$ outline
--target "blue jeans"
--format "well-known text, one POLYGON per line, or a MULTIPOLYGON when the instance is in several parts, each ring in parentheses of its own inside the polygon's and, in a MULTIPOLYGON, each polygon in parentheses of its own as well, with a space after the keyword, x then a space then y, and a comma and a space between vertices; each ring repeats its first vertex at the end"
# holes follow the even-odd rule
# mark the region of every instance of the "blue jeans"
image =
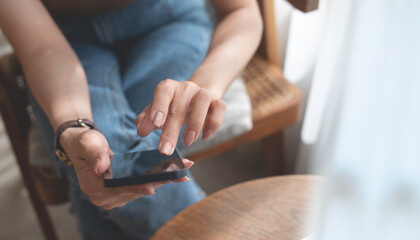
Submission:
MULTIPOLYGON (((57 23, 78 56, 85 70, 87 77, 94 120, 108 141, 111 149, 116 153, 158 148, 159 132, 155 131, 146 138, 139 137, 136 132, 135 120, 138 113, 151 103, 155 86, 164 79, 187 80, 201 63, 207 52, 212 34, 212 23, 208 15, 204 1, 198 0, 139 0, 125 7, 109 13, 94 16, 76 17, 64 17, 54 16, 57 23)), ((85 239, 147 239, 162 225, 186 207, 202 199, 204 195, 193 179, 189 182, 168 184, 159 188, 154 196, 146 196, 130 202, 123 207, 107 210, 92 205, 87 197, 81 190, 73 167, 66 166, 56 159, 54 153, 54 133, 48 120, 32 96, 31 101, 37 122, 49 149, 57 162, 59 171, 70 179, 70 196, 72 203, 72 211, 78 219, 80 231, 85 239)), ((112 161, 113 167, 120 168, 124 162, 112 161)), ((57 79, 58 82, 66 79, 57 79)))

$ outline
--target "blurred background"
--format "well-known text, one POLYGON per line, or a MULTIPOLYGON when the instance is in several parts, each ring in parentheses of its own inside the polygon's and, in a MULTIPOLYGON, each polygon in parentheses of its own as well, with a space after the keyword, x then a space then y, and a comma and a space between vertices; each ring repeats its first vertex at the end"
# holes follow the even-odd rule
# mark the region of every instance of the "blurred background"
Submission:
MULTIPOLYGON (((329 181, 324 186, 313 233, 318 239, 417 239, 420 235, 420 89, 420 2, 413 0, 367 0, 363 1, 347 0, 336 1, 321 0, 318 9, 309 13, 301 13, 284 0, 274 0, 279 65, 288 81, 298 87, 302 94, 301 118, 299 122, 284 130, 284 161, 288 163, 294 174, 320 174, 328 177, 329 181)), ((38 226, 4 129, 1 123, 0 128, 0 217, 0 239, 43 239, 38 226)), ((258 141, 245 144, 213 157, 202 160, 193 167, 193 176, 208 194, 236 183, 266 176, 263 161, 263 148, 258 141)), ((49 207, 61 239, 78 239, 74 217, 68 213, 68 204, 49 207)), ((0 55, 11 51, 4 38, 0 35, 0 55)))

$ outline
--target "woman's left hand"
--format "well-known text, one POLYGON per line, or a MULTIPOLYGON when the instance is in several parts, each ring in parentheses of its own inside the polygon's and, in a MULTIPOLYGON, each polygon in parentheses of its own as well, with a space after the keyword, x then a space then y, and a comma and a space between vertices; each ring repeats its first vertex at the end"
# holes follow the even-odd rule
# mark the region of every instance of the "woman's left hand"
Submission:
POLYGON ((225 114, 226 108, 224 101, 217 99, 211 95, 210 91, 199 87, 197 84, 191 81, 180 82, 169 79, 160 82, 155 89, 153 102, 142 111, 138 116, 136 120, 137 131, 139 136, 144 137, 150 134, 153 129, 162 129, 162 132, 159 143, 158 148, 160 152, 166 155, 171 155, 176 145, 183 124, 187 124, 184 134, 184 144, 191 145, 198 137, 202 128, 203 130, 202 140, 205 140, 212 136, 222 123, 225 114))

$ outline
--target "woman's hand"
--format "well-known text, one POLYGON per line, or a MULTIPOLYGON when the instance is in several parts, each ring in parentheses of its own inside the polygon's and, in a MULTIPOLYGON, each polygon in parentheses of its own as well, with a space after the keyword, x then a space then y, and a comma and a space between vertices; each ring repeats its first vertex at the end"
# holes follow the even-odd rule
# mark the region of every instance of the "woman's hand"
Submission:
POLYGON ((155 89, 153 102, 142 111, 138 116, 136 120, 137 129, 139 136, 144 137, 148 135, 154 129, 163 129, 158 146, 159 151, 166 155, 171 155, 176 145, 183 123, 187 124, 184 134, 184 143, 189 146, 197 139, 201 130, 203 129, 202 139, 205 140, 212 136, 222 123, 226 110, 226 106, 223 101, 212 96, 210 92, 200 87, 195 83, 191 81, 180 82, 168 79, 159 83, 155 89))
POLYGON ((146 136, 154 129, 159 128, 163 129, 158 148, 161 153, 168 155, 173 153, 183 123, 188 124, 184 133, 184 143, 189 146, 197 139, 201 129, 203 129, 202 139, 208 139, 221 126, 226 109, 225 103, 220 98, 232 82, 245 67, 257 49, 262 35, 263 23, 258 6, 257 1, 229 0, 211 0, 219 23, 214 30, 209 50, 204 60, 187 82, 179 82, 168 79, 161 82, 155 89, 153 103, 145 108, 138 116, 136 120, 138 134, 142 137, 146 136))
MULTIPOLYGON (((146 195, 153 195, 158 187, 166 183, 170 183, 169 181, 143 184, 123 187, 111 188, 104 188, 103 178, 112 178, 111 161, 113 154, 104 136, 98 131, 85 128, 68 128, 61 136, 60 141, 66 153, 73 163, 78 177, 81 190, 87 195, 92 203, 105 209, 111 209, 115 207, 120 207, 124 205, 128 202, 146 195)), ((194 162, 184 159, 184 165, 188 168, 192 166, 194 162)), ((181 182, 188 181, 188 177, 185 177, 172 182, 181 182)))

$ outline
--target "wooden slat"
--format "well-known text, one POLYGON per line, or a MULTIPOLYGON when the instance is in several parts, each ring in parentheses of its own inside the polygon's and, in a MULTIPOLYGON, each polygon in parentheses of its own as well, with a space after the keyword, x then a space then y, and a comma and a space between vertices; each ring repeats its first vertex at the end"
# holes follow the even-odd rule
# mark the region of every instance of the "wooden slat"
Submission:
POLYGON ((278 43, 276 33, 276 24, 275 17, 274 0, 259 0, 259 5, 261 12, 263 20, 264 28, 263 34, 260 46, 257 52, 270 63, 276 66, 280 65, 279 64, 279 60, 278 43))
MULTIPOLYGON (((264 30, 260 46, 259 45, 258 53, 270 63, 276 66, 279 66, 279 46, 277 38, 277 29, 275 15, 276 17, 275 10, 274 0, 258 0, 259 5, 262 15, 264 27, 264 30)), ((319 0, 288 0, 289 3, 297 9, 303 12, 309 12, 317 9, 318 7, 319 0)))

